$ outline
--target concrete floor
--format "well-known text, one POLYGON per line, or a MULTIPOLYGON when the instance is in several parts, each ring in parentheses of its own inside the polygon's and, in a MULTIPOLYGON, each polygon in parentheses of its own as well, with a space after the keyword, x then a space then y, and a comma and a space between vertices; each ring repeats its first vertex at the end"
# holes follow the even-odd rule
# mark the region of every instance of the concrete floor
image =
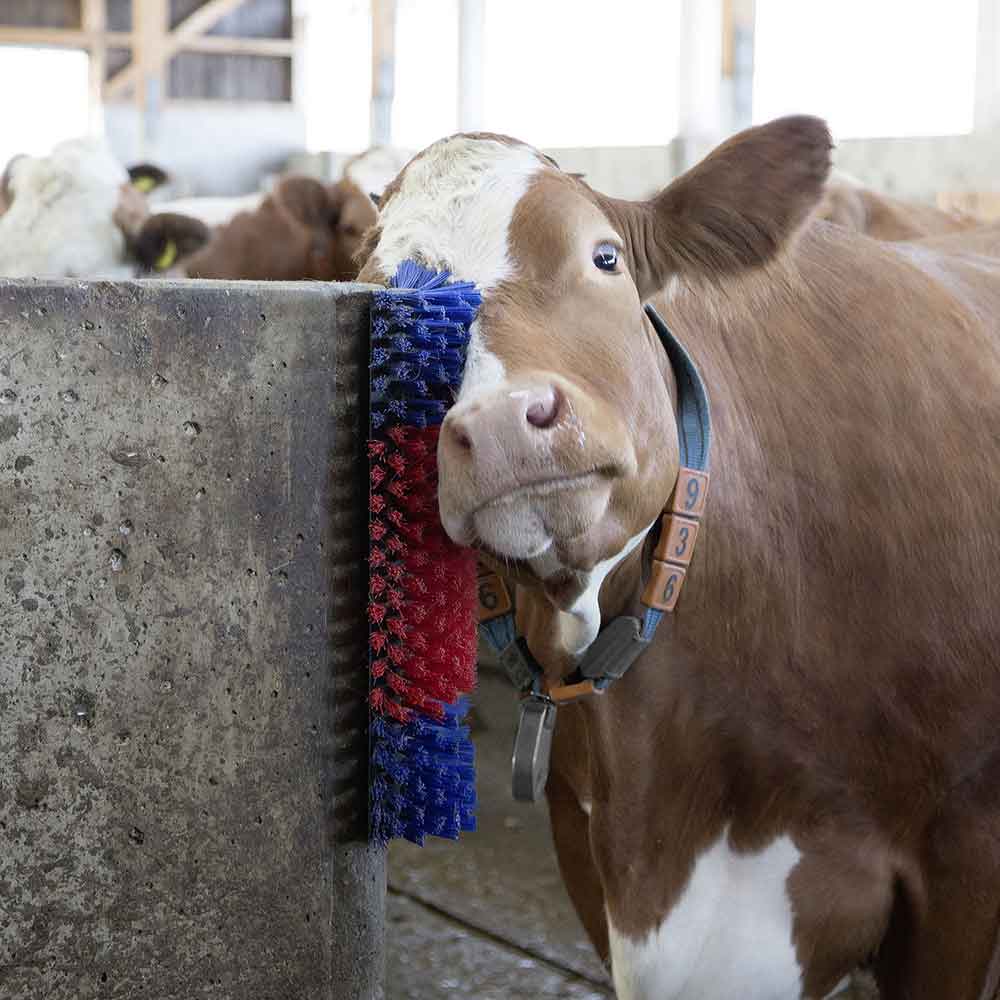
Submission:
POLYGON ((614 997, 607 975, 594 954, 563 887, 557 867, 545 806, 516 804, 510 797, 510 754, 517 711, 517 699, 509 683, 492 672, 482 670, 475 703, 480 830, 456 843, 431 839, 422 849, 399 841, 390 851, 387 941, 387 1000, 434 1000, 450 996, 483 1000, 524 1000, 553 997, 592 1000, 614 997))

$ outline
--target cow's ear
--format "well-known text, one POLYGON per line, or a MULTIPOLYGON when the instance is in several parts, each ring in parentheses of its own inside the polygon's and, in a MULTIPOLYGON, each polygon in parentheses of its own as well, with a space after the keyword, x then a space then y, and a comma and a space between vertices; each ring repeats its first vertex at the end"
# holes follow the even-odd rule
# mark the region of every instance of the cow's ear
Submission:
POLYGON ((637 203, 602 198, 600 202, 611 219, 619 225, 629 248, 630 266, 643 299, 663 288, 674 274, 718 278, 763 265, 778 254, 819 203, 830 168, 831 137, 825 122, 812 117, 794 115, 736 134, 649 201, 637 203))
POLYGON ((353 239, 359 239, 377 220, 377 210, 369 195, 351 179, 345 177, 328 187, 328 196, 331 207, 331 223, 340 235, 353 239))
POLYGON ((321 227, 327 224, 332 210, 326 186, 316 178, 304 175, 292 175, 281 178, 276 184, 272 192, 272 197, 277 204, 296 220, 308 227, 321 227))
POLYGON ((27 162, 28 157, 24 154, 17 154, 8 161, 0 178, 0 201, 5 202, 8 206, 13 202, 14 194, 14 176, 19 164, 27 162))
POLYGON ((159 213, 147 217, 133 241, 134 252, 140 263, 148 270, 156 272, 168 271, 185 258, 190 256, 210 241, 211 230, 200 219, 176 213, 159 213))
POLYGON ((147 194, 151 191, 167 183, 169 176, 165 170, 151 163, 141 163, 129 167, 128 172, 130 180, 133 186, 142 193, 147 194))

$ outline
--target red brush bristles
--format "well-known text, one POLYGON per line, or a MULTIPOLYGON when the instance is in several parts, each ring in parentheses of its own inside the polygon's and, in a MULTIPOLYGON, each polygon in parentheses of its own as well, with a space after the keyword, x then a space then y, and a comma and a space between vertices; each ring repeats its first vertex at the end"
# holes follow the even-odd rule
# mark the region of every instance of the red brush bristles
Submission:
POLYGON ((408 721, 411 708, 437 719, 443 714, 439 702, 451 703, 474 687, 476 655, 476 562, 473 552, 456 546, 445 534, 438 515, 436 459, 438 428, 417 429, 397 427, 388 430, 388 440, 370 442, 370 568, 369 619, 371 627, 372 677, 378 682, 371 695, 372 709, 399 721, 408 721))

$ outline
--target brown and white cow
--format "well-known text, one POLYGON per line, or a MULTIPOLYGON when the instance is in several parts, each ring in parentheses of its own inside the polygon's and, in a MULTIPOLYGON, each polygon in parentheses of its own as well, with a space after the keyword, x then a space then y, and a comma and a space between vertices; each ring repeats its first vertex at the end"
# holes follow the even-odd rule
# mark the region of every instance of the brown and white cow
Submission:
POLYGON ((136 237, 136 251, 140 260, 150 269, 161 270, 177 265, 177 273, 197 278, 275 280, 353 280, 358 269, 354 259, 364 233, 376 219, 375 207, 368 195, 349 179, 327 185, 312 177, 293 175, 282 178, 254 211, 242 212, 212 231, 199 220, 174 213, 150 215, 136 237))
POLYGON ((883 997, 899 1000, 975 1000, 996 995, 1000 874, 1000 260, 880 241, 813 219, 828 172, 830 135, 819 120, 795 116, 739 134, 646 203, 604 198, 525 144, 486 135, 452 136, 419 154, 387 190, 360 279, 383 282, 409 257, 477 283, 484 294, 461 391, 442 428, 439 453, 441 518, 455 541, 475 545, 517 584, 518 624, 551 683, 559 683, 610 617, 637 612, 658 520, 679 473, 674 378, 640 303, 651 298, 701 368, 714 408, 715 440, 708 508, 681 601, 632 670, 605 692, 560 709, 548 793, 559 860, 568 889, 600 954, 609 956, 620 1000, 825 998, 858 966, 872 963, 883 997))

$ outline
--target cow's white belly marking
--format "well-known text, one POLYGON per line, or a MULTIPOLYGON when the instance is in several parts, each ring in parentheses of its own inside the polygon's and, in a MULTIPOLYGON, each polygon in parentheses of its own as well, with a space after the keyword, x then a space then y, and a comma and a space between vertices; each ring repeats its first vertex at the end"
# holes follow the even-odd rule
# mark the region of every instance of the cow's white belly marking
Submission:
POLYGON ((741 854, 729 847, 728 831, 698 858, 684 891, 662 924, 640 939, 627 938, 615 930, 613 915, 609 913, 610 950, 618 1000, 797 1000, 801 994, 801 975, 792 938, 793 915, 786 887, 787 878, 801 856, 791 839, 782 835, 759 853, 741 854))

